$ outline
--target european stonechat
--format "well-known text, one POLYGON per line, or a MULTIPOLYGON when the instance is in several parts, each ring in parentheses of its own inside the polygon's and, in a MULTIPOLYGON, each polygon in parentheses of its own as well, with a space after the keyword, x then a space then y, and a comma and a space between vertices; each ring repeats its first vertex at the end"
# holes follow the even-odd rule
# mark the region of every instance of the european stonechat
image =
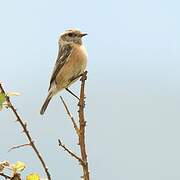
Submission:
POLYGON ((87 63, 87 53, 85 47, 83 46, 82 39, 83 36, 87 35, 86 33, 82 33, 82 32, 76 29, 70 29, 72 30, 67 30, 62 34, 60 36, 58 44, 59 44, 59 50, 56 62, 53 71, 50 81, 50 83, 48 91, 48 95, 40 111, 40 114, 44 114, 45 111, 52 97, 62 90, 65 89, 69 91, 67 88, 76 81, 78 80, 81 75, 85 71, 87 63))

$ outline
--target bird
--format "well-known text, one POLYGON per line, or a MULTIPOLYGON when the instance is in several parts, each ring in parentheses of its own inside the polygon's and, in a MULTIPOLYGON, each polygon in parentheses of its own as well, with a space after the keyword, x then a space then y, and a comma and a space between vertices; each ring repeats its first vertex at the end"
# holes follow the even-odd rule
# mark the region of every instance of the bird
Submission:
POLYGON ((59 42, 58 40, 59 49, 57 57, 53 71, 51 76, 49 85, 48 94, 41 108, 40 113, 42 115, 44 114, 50 101, 54 95, 55 95, 59 92, 65 89, 74 95, 68 88, 69 87, 76 81, 77 81, 84 72, 86 70, 88 55, 87 56, 87 51, 83 44, 82 39, 83 37, 87 35, 88 34, 80 31, 81 30, 75 29, 69 29, 64 32, 60 35, 59 42))

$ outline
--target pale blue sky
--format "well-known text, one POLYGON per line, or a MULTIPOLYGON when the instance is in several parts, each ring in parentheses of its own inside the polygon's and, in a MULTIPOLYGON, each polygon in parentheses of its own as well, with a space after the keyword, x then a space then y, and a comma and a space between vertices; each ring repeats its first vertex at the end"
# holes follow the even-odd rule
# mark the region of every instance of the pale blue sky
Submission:
MULTIPOLYGON (((82 1, 35 0, 27 1, 20 0, 12 1, 1 1, 0 10, 0 52, 0 79, 7 90, 20 92, 22 96, 12 99, 18 110, 27 122, 37 145, 43 154, 54 180, 80 179, 81 171, 78 167, 78 163, 66 154, 63 150, 58 148, 57 139, 61 138, 63 142, 77 151, 76 140, 71 125, 58 96, 54 97, 44 117, 39 115, 39 110, 46 95, 50 77, 57 53, 58 48, 57 44, 59 33, 74 26, 90 34, 83 40, 89 54, 86 109, 88 153, 92 180, 180 180, 180 174, 180 83, 179 85, 180 73, 179 69, 180 65, 180 20, 180 0, 153 0, 149 1, 141 0, 82 1)), ((18 160, 26 162, 27 167, 23 175, 36 171, 44 176, 42 169, 34 154, 30 148, 24 148, 8 153, 6 152, 12 145, 26 143, 25 136, 21 135, 21 130, 14 120, 11 112, 4 110, 0 115, 0 135, 1 139, 0 150, 0 161, 5 159, 14 162, 18 160)), ((69 105, 72 112, 76 118, 75 110, 76 100, 65 92, 61 93, 69 105)), ((70 88, 77 93, 79 89, 78 82, 70 88)))

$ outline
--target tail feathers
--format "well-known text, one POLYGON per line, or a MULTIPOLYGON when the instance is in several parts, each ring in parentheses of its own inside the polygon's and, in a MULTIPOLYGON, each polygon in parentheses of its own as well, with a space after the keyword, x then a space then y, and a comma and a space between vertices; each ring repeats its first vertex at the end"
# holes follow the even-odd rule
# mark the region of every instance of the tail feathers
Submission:
POLYGON ((43 115, 46 110, 49 103, 52 97, 52 93, 49 93, 40 111, 40 114, 43 115))

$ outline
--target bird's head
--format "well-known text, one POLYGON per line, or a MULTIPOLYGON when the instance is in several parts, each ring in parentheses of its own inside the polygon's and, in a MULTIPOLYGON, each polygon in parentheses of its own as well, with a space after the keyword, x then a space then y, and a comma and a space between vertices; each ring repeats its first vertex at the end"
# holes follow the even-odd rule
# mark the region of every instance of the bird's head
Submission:
POLYGON ((67 30, 62 34, 61 35, 59 41, 60 44, 72 43, 76 43, 81 45, 82 43, 82 37, 87 35, 87 33, 84 33, 77 29, 69 29, 71 30, 67 30))

